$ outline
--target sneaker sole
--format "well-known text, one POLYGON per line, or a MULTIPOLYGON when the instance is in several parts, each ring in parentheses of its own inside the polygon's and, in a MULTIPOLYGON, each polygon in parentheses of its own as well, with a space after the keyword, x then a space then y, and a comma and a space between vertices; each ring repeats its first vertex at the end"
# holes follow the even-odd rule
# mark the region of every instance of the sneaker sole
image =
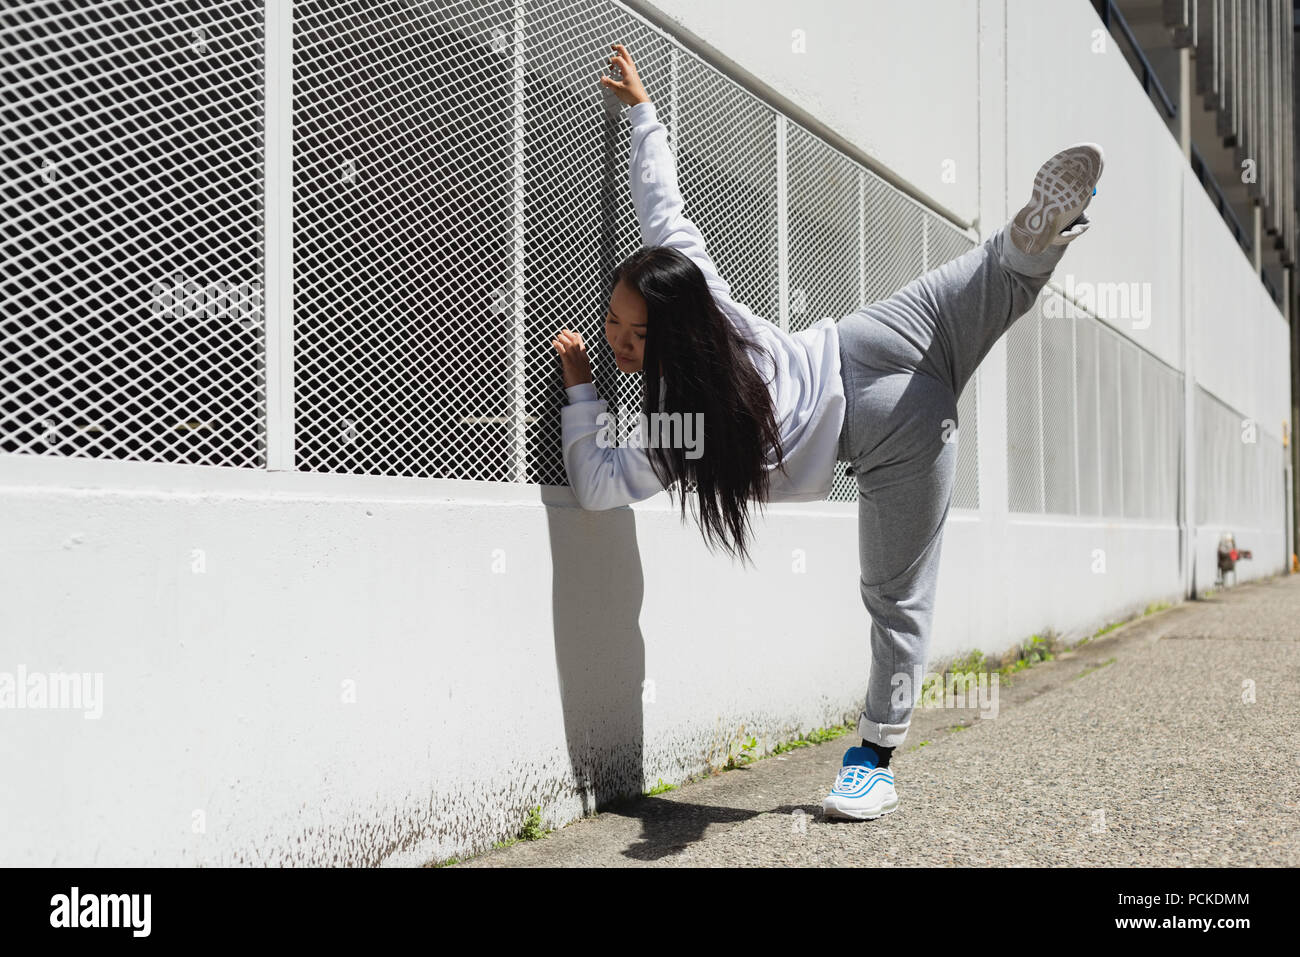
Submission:
POLYGON ((1104 166, 1103 152, 1097 144, 1083 143, 1062 150, 1047 160, 1036 173, 1030 202, 1021 209, 1012 222, 1012 233, 1018 247, 1032 255, 1045 251, 1065 227, 1088 206, 1104 166))
POLYGON ((838 803, 823 803, 824 816, 852 820, 874 820, 897 809, 899 802, 897 796, 892 802, 866 811, 859 809, 841 807, 838 803))

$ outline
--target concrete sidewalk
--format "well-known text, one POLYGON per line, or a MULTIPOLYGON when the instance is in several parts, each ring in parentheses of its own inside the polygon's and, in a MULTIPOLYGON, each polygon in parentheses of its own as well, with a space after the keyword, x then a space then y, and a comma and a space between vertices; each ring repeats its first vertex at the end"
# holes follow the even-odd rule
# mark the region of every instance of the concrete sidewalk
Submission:
POLYGON ((1001 684, 998 717, 981 721, 974 710, 919 709, 906 742, 894 760, 900 810, 870 823, 822 819, 820 800, 830 791, 845 748, 860 742, 855 735, 767 759, 660 796, 635 801, 566 826, 544 839, 489 852, 456 866, 737 866, 1010 865, 1138 866, 1300 865, 1300 575, 1242 586, 1139 620, 1001 684), (948 730, 964 720, 967 730, 948 730))

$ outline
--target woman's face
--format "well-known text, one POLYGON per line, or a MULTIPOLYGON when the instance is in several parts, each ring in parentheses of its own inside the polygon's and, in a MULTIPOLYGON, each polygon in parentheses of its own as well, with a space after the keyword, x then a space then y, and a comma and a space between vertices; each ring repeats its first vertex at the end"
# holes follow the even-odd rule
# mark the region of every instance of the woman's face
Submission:
POLYGON ((647 312, 645 302, 637 291, 620 280, 614 287, 605 319, 605 337, 615 355, 618 370, 630 374, 642 371, 647 327, 647 312))

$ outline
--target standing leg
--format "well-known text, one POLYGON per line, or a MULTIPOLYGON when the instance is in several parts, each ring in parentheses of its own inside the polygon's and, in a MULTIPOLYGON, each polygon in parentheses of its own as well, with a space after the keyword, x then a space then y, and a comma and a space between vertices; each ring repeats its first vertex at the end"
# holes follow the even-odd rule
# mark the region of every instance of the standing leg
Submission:
POLYGON ((858 734, 867 741, 890 749, 903 743, 913 712, 916 673, 925 669, 931 634, 942 542, 955 475, 957 444, 943 427, 944 421, 956 419, 956 398, 947 384, 920 373, 911 377, 902 392, 910 412, 905 421, 896 419, 898 427, 857 466, 859 497, 860 594, 871 619, 872 663, 865 706, 859 720, 858 734))
MULTIPOLYGON (((910 684, 917 668, 924 669, 931 632, 942 538, 955 474, 957 445, 945 422, 956 418, 956 397, 947 383, 921 372, 876 374, 858 359, 847 367, 846 387, 852 392, 849 448, 866 450, 852 458, 859 490, 860 593, 871 619, 871 667, 868 692, 856 729, 866 743, 890 749, 903 743, 913 712, 914 691, 910 686, 896 687, 895 675, 906 675, 910 684)), ((875 747, 851 747, 846 753, 831 792, 822 800, 825 815, 866 821, 894 811, 899 803, 892 770, 879 764, 884 755, 875 747)), ((871 310, 854 315, 841 355, 870 356, 865 346, 875 340, 886 352, 895 336, 873 320, 871 310)))

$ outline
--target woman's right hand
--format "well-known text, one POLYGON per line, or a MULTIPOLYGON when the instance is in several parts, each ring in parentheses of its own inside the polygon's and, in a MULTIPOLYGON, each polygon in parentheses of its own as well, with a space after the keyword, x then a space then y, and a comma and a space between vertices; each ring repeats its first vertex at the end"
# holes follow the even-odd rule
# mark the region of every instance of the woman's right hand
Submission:
POLYGON ((560 358, 564 385, 566 389, 575 385, 591 383, 593 379, 585 344, 580 334, 567 329, 562 329, 552 343, 560 358))
POLYGON ((624 45, 617 43, 610 45, 616 51, 609 59, 610 68, 617 68, 622 74, 622 80, 602 74, 599 78, 602 86, 613 91, 620 101, 631 107, 644 102, 649 102, 649 98, 640 80, 633 62, 624 45))

